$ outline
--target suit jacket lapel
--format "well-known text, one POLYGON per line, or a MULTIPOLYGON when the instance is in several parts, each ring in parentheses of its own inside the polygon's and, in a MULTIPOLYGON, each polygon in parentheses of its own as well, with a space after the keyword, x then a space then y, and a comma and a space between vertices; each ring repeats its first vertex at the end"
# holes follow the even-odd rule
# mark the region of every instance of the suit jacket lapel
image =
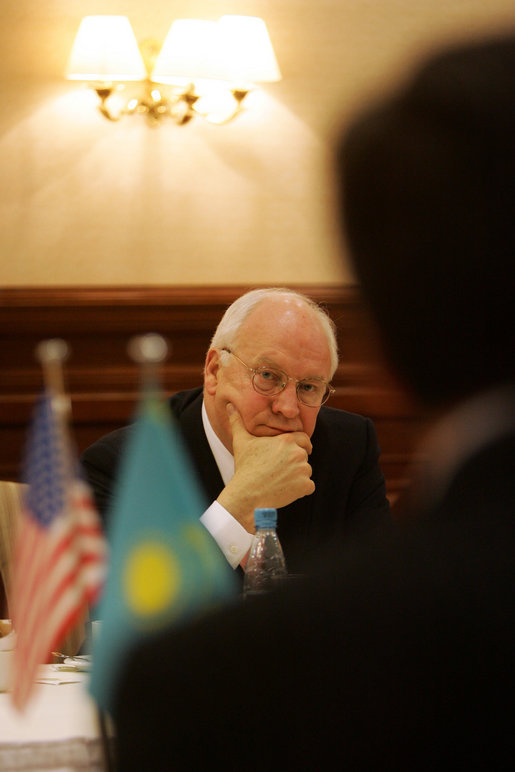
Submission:
POLYGON ((204 431, 201 412, 202 402, 202 391, 199 396, 180 413, 176 418, 189 451, 191 459, 203 485, 209 504, 217 498, 224 486, 223 481, 212 453, 204 431))

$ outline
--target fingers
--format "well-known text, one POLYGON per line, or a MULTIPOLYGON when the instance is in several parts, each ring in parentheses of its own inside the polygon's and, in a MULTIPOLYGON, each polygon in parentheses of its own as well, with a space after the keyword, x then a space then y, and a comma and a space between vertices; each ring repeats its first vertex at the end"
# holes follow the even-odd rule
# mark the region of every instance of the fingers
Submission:
POLYGON ((307 434, 303 432, 293 432, 286 435, 287 436, 292 438, 292 439, 297 445, 305 450, 308 456, 312 453, 312 444, 307 434))
POLYGON ((265 506, 282 507, 301 497, 312 494, 316 486, 311 478, 312 470, 308 460, 312 447, 309 437, 303 431, 289 432, 271 436, 256 436, 249 433, 238 411, 232 404, 227 403, 227 411, 231 427, 235 473, 218 498, 219 503, 246 527, 248 519, 256 506, 265 506))

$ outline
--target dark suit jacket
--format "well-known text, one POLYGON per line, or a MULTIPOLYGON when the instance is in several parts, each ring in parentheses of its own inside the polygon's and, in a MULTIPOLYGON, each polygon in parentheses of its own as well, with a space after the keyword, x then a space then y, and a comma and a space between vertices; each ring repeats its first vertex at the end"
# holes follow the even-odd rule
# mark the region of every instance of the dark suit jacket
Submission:
MULTIPOLYGON (((351 529, 373 526, 389 518, 388 502, 386 498, 384 477, 378 464, 379 448, 374 426, 368 418, 322 406, 312 438, 313 451, 310 458, 316 490, 311 496, 304 497, 278 511, 278 533, 290 571, 301 571, 306 560, 311 558, 328 540, 341 538, 351 529)), ((170 408, 183 435, 209 504, 217 498, 224 485, 204 432, 201 414, 202 388, 177 393, 169 400, 170 408)), ((107 435, 88 448, 82 456, 82 463, 95 495, 99 509, 103 514, 108 509, 118 465, 130 427, 125 427, 107 435)))
POLYGON ((143 645, 129 661, 118 694, 114 713, 118 730, 121 769, 204 769, 223 765, 224 769, 367 770, 434 770, 450 765, 455 769, 509 769, 513 761, 513 653, 515 645, 514 517, 515 507, 515 435, 510 435, 479 451, 457 472, 443 500, 412 523, 347 541, 343 550, 326 556, 320 573, 266 597, 248 600, 181 629, 172 629, 143 645))

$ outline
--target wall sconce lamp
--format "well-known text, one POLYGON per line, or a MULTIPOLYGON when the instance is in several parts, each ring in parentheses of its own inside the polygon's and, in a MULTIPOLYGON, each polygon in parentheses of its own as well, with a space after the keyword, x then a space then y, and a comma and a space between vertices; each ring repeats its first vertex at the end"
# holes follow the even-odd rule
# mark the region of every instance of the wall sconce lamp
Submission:
POLYGON ((264 20, 256 17, 227 15, 216 21, 181 19, 173 22, 161 49, 155 41, 144 41, 139 48, 127 16, 86 16, 81 23, 73 45, 67 70, 68 79, 88 82, 100 98, 99 111, 109 120, 116 121, 129 114, 144 113, 153 126, 166 116, 180 125, 187 123, 197 114, 212 123, 221 124, 232 120, 242 109, 243 100, 256 83, 280 81, 281 75, 264 20), (116 98, 129 82, 140 83, 141 93, 115 106, 116 98))

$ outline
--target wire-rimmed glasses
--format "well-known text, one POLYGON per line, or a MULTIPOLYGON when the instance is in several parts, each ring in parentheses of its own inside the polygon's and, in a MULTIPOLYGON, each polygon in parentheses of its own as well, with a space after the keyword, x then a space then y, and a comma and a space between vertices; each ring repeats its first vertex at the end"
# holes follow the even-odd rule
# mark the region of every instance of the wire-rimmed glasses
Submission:
POLYGON ((286 387, 289 381, 294 381, 296 388, 297 399, 303 404, 309 407, 317 408, 324 404, 335 391, 331 384, 321 377, 314 377, 299 380, 288 375, 282 370, 264 365, 254 369, 248 365, 237 355, 228 348, 221 349, 234 356, 252 375, 252 384, 255 391, 260 394, 271 397, 280 394, 286 387))

